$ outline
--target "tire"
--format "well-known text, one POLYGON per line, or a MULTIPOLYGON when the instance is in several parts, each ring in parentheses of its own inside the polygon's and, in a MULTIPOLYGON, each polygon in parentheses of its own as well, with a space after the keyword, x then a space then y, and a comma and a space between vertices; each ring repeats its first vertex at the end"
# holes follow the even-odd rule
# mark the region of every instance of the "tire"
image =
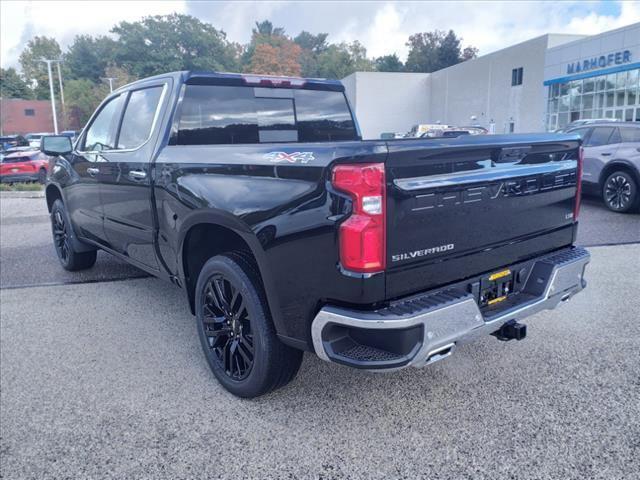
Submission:
POLYGON ((294 378, 301 364, 303 352, 283 344, 277 337, 269 312, 259 275, 252 262, 240 253, 234 252, 210 258, 203 267, 199 275, 196 288, 196 312, 197 326, 204 354, 213 373, 222 386, 236 396, 250 398, 259 396, 286 385, 294 378))
POLYGON ((46 183, 47 175, 46 169, 42 168, 39 171, 38 176, 38 180, 37 180, 39 184, 44 184, 46 183))
POLYGON ((84 252, 79 252, 74 249, 72 238, 71 224, 70 219, 63 202, 58 198, 54 203, 51 210, 51 221, 54 246, 61 265, 65 270, 72 271, 84 270, 90 268, 95 264, 97 256, 97 251, 93 250, 84 252))
POLYGON ((629 173, 625 171, 615 171, 605 179, 602 189, 602 197, 605 204, 609 209, 615 212, 624 213, 629 212, 636 209, 639 200, 638 185, 634 177, 629 173))

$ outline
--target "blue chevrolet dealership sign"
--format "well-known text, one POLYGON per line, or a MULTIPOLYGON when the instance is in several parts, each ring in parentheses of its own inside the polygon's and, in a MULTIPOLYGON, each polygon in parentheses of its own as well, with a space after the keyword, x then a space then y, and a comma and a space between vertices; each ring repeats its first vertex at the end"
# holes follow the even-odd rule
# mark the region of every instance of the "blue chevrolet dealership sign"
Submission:
POLYGON ((567 66, 567 74, 572 74, 595 69, 604 68, 608 66, 625 64, 631 62, 631 52, 628 50, 624 50, 613 53, 576 62, 569 63, 567 66))

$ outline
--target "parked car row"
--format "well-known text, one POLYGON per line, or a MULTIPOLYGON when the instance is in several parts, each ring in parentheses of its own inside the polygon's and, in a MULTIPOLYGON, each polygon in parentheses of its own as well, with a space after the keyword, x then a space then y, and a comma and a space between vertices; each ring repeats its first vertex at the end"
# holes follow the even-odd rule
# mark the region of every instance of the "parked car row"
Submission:
MULTIPOLYGON (((0 183, 38 182, 42 184, 46 182, 49 161, 49 157, 40 151, 42 138, 54 134, 43 132, 23 135, 10 135, 0 137, 0 183)), ((79 132, 68 130, 60 133, 59 135, 69 137, 73 144, 79 132)))

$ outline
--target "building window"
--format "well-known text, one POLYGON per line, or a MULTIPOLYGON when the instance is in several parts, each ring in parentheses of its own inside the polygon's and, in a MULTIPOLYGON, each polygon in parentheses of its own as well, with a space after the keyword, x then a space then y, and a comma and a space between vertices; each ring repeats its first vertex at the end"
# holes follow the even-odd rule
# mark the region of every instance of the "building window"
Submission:
POLYGON ((640 113, 640 69, 636 69, 605 75, 595 76, 581 80, 575 80, 549 85, 547 93, 547 129, 551 131, 564 127, 572 121, 588 119, 600 119, 604 118, 631 121, 637 121, 640 113))
POLYGON ((520 68, 513 69, 512 72, 512 86, 522 85, 523 81, 523 67, 518 67, 520 68))
POLYGON ((35 116, 35 110, 33 109, 25 109, 24 111, 24 115, 27 116, 35 116))
POLYGON ((514 133, 515 129, 515 124, 514 122, 510 122, 509 125, 509 133, 514 133))

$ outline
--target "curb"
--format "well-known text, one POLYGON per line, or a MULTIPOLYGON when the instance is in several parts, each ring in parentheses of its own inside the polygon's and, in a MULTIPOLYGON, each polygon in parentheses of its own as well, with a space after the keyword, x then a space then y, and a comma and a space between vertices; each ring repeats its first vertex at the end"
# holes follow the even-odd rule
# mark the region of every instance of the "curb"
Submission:
POLYGON ((44 198, 45 194, 44 189, 40 191, 4 191, 0 192, 0 198, 44 198))

